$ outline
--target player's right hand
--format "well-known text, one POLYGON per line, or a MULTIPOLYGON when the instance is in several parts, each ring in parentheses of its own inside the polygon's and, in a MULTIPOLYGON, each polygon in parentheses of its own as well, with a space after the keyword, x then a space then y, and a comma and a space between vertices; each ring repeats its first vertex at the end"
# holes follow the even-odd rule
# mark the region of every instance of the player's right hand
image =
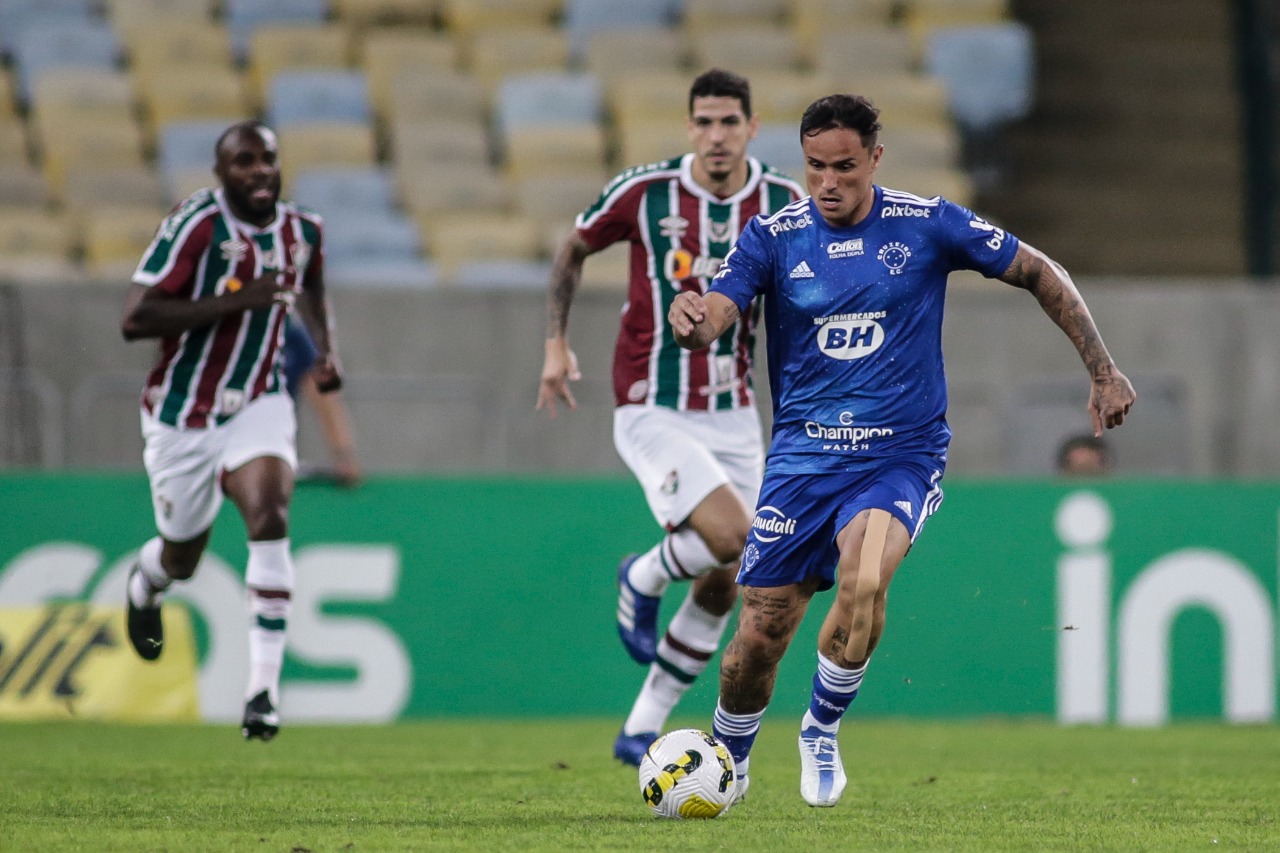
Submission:
POLYGON ((581 377, 575 353, 569 348, 566 338, 561 337, 547 339, 545 346, 544 361, 535 410, 540 411, 546 408, 550 417, 554 419, 557 415, 557 398, 562 399, 571 411, 576 409, 576 402, 568 385, 569 381, 579 381, 581 377))

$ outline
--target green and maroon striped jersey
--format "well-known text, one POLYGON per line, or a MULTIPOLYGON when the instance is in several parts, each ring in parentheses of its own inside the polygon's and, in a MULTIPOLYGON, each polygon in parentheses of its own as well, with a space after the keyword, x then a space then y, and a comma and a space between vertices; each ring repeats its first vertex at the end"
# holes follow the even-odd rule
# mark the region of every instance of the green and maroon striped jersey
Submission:
POLYGON ((595 251, 622 240, 630 243, 629 289, 615 348, 613 382, 616 405, 655 405, 681 410, 728 410, 753 405, 752 374, 755 329, 760 310, 753 304, 732 327, 708 348, 691 353, 676 344, 666 319, 671 302, 682 289, 703 293, 747 222, 756 214, 769 214, 806 195, 797 183, 748 156, 749 178, 741 191, 722 200, 694 182, 691 171, 693 154, 680 158, 625 170, 607 184, 598 200, 576 218, 577 233, 595 251))
MULTIPOLYGON (((170 298, 194 300, 223 293, 232 277, 246 283, 267 271, 281 270, 296 291, 323 274, 323 223, 318 216, 287 203, 277 203, 275 220, 263 229, 237 220, 229 209, 221 190, 201 189, 179 204, 162 222, 133 275, 133 283, 162 289, 170 298)), ((141 402, 144 409, 166 424, 180 428, 202 428, 225 422, 260 394, 283 390, 280 354, 288 308, 280 303, 268 308, 228 315, 215 324, 160 339, 159 358, 147 379, 141 402)))

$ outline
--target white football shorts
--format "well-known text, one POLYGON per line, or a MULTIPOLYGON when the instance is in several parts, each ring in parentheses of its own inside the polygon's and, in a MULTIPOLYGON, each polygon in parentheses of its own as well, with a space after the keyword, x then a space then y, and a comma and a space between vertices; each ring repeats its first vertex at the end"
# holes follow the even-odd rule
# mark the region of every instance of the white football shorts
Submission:
POLYGON ((629 405, 614 409, 614 442, 619 455, 640 482, 654 518, 669 531, 678 528, 708 495, 723 484, 733 484, 748 510, 754 510, 763 475, 764 449, 759 414, 753 409, 718 411, 678 411, 664 407, 629 405))
POLYGON ((220 509, 224 497, 220 484, 222 472, 233 471, 253 459, 270 456, 282 458, 293 469, 297 469, 296 418, 293 400, 285 392, 258 396, 224 424, 203 429, 181 430, 160 422, 142 409, 143 460, 150 482, 157 531, 166 539, 178 542, 190 540, 211 527, 220 509))

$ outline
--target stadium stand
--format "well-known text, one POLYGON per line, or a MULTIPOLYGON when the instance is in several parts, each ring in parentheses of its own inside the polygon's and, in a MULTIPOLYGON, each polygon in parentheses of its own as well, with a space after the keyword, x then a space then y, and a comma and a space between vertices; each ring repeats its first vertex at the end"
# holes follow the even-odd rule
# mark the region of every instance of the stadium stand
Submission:
POLYGON ((290 22, 307 22, 320 23, 328 16, 328 0, 222 0, 221 6, 235 56, 240 61, 246 61, 254 32, 261 26, 290 22))

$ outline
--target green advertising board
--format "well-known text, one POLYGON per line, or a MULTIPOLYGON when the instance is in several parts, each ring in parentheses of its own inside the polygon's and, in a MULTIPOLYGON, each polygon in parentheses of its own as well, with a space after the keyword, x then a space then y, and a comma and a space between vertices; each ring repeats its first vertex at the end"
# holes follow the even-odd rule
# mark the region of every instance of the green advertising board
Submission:
MULTIPOLYGON (((1221 718, 1244 722, 1275 720, 1279 484, 1258 482, 1111 481, 1094 483, 956 480, 894 580, 885 635, 854 709, 860 715, 963 717, 994 715, 1053 717, 1068 722, 1152 725, 1173 718, 1221 718)), ((355 492, 301 485, 290 522, 298 577, 281 701, 291 719, 347 721, 443 716, 625 715, 646 672, 628 660, 615 637, 615 572, 619 557, 652 546, 659 533, 634 482, 619 478, 459 478, 377 478, 355 492)), ((71 599, 120 604, 131 555, 153 532, 147 483, 142 475, 0 475, 0 608, 71 599)), ((170 597, 189 607, 197 631, 201 714, 212 721, 237 719, 248 656, 241 582, 246 551, 242 524, 226 506, 196 579, 170 597)), ((831 597, 815 596, 811 613, 783 664, 770 713, 799 715, 807 703, 818 625, 831 597)), ((715 660, 678 709, 683 716, 710 718, 716 695, 715 660)), ((679 604, 680 592, 664 601, 664 617, 679 604)))

